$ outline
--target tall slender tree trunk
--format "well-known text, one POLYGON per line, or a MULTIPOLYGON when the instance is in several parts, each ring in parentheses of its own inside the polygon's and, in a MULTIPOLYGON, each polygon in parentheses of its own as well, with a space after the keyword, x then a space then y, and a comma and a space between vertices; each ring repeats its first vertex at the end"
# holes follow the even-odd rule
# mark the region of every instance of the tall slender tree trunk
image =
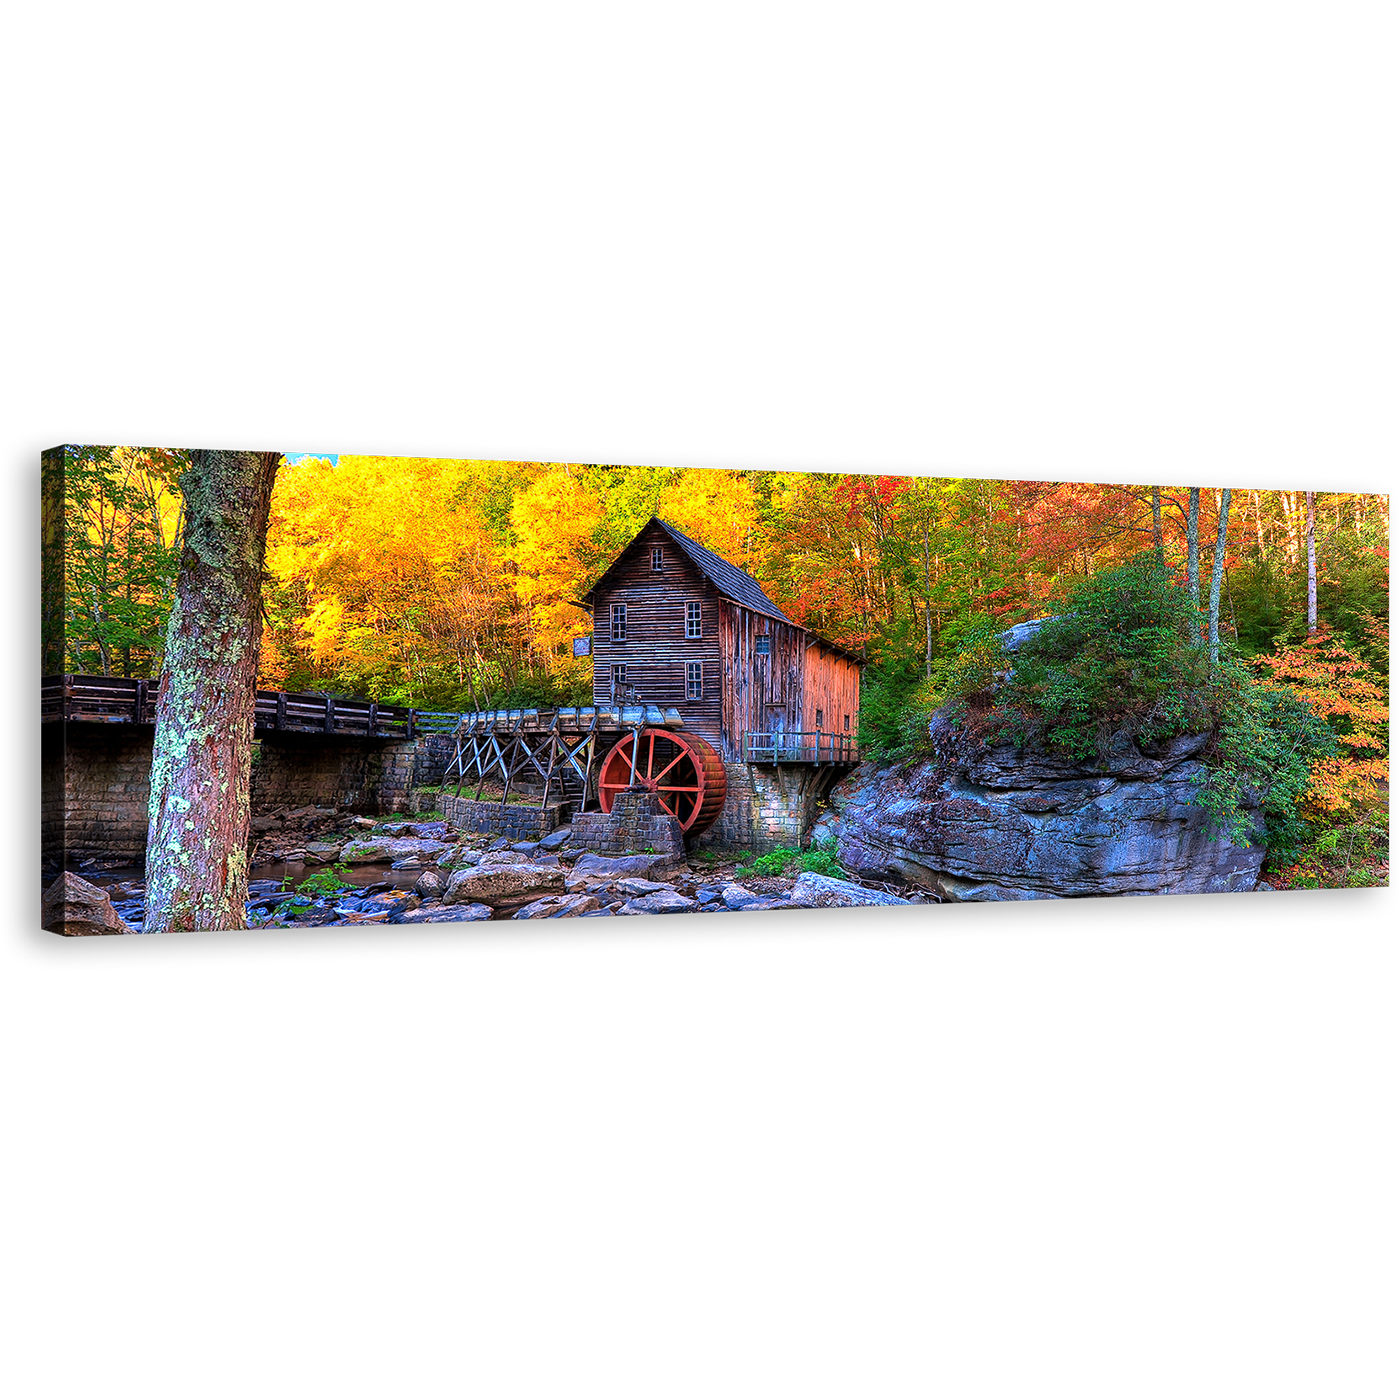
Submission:
POLYGON ((928 519, 926 513, 923 524, 924 570, 924 616, 926 636, 926 679, 931 679, 933 643, 933 635, 931 605, 930 548, 928 519))
POLYGON ((1311 635, 1317 632, 1317 593, 1315 539, 1315 492, 1308 491, 1306 497, 1307 595, 1308 633, 1311 635))
POLYGON ((1252 495, 1255 509, 1255 517, 1256 537, 1261 561, 1266 557, 1266 550, 1259 491, 1253 491, 1252 495))
POLYGON ((272 488, 281 454, 195 451, 179 482, 187 510, 184 544, 173 609, 167 627, 163 683, 158 701, 152 766, 146 872, 147 892, 146 933, 245 928, 251 751, 261 632, 261 579, 272 488))
MULTIPOLYGON (((1189 596, 1194 607, 1198 612, 1200 600, 1199 573, 1199 520, 1200 488, 1194 486, 1189 492, 1187 527, 1187 584, 1189 596)), ((1192 645, 1200 646, 1199 625, 1193 625, 1191 636, 1192 645)))
POLYGON ((1154 549, 1159 568, 1165 563, 1161 503, 1161 486, 1152 486, 1152 509, 1154 549))
POLYGON ((1217 532, 1210 587, 1208 629, 1210 663, 1213 668, 1217 664, 1219 656, 1219 627, 1220 595, 1225 557, 1231 494, 1231 488, 1223 488, 1218 513, 1217 532))

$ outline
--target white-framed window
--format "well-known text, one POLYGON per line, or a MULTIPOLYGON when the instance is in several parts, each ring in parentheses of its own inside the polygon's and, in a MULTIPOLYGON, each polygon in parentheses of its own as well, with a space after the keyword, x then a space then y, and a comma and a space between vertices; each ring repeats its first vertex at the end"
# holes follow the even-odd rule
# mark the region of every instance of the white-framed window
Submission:
POLYGON ((611 681, 614 693, 627 685, 627 664, 612 664, 611 669, 611 681))
POLYGON ((699 662, 686 662, 686 700, 698 700, 703 698, 703 664, 699 662))
POLYGON ((755 638, 755 654, 761 656, 766 656, 770 655, 770 636, 766 633, 755 638))
POLYGON ((819 730, 823 728, 824 711, 820 708, 815 709, 815 727, 819 730))
POLYGON ((663 570, 663 552, 661 546, 657 545, 651 548, 651 567, 652 571, 659 572, 663 570))
POLYGON ((611 607, 610 617, 611 621, 610 633, 612 642, 625 642, 627 634, 627 608, 625 603, 613 603, 611 607))
POLYGON ((702 635, 702 614, 701 603, 689 600, 685 605, 685 635, 687 639, 699 639, 702 635))

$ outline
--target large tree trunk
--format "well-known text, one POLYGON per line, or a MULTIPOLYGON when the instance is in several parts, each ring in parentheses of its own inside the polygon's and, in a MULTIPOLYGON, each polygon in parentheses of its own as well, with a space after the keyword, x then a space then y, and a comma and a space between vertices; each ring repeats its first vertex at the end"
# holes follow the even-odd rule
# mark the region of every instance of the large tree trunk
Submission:
POLYGON ((249 794, 256 683, 261 640, 261 579, 272 488, 281 454, 195 451, 180 481, 186 512, 185 535, 174 604, 167 628, 163 678, 157 709, 151 782, 146 872, 146 933, 245 928, 249 794))
POLYGON ((1223 488, 1218 514, 1217 534, 1210 587, 1208 628, 1209 654, 1212 667, 1219 661, 1219 618, 1221 583, 1223 575, 1231 494, 1231 488, 1223 488))
MULTIPOLYGON (((1200 488, 1190 488, 1187 524, 1187 582, 1188 592, 1194 608, 1199 609, 1200 596, 1199 579, 1199 518, 1200 488)), ((1199 626, 1192 624, 1191 640, 1192 646, 1200 646, 1199 626)))
POLYGON ((1315 493, 1307 491, 1306 496, 1307 595, 1308 634, 1314 634, 1317 630, 1317 598, 1316 575, 1315 534, 1315 493))

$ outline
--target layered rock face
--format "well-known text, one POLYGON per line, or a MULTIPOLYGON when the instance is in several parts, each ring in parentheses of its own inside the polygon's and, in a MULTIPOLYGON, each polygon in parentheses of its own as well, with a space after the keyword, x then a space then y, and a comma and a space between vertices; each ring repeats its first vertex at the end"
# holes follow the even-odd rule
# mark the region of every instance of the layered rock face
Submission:
MULTIPOLYGON (((1118 735, 1105 756, 1084 761, 1006 747, 987 749, 952 767, 928 763, 880 771, 867 764, 834 792, 839 859, 848 870, 872 874, 890 872, 955 901, 1226 892, 1253 890, 1265 855, 1261 818, 1254 812, 1257 840, 1243 849, 1223 835, 1209 835, 1207 813, 1189 800, 1204 769, 1198 758, 1208 736, 1185 736, 1141 749, 1126 735, 1118 735)), ((934 741, 948 737, 945 719, 933 717, 934 741)))

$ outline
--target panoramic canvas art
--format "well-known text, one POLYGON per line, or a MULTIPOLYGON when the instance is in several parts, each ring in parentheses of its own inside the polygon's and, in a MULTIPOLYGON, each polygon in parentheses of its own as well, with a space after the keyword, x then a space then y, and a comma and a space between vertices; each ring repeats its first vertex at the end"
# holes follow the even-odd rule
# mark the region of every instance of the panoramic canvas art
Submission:
POLYGON ((43 454, 43 926, 65 935, 744 913, 972 901, 1275 891, 1388 883, 1388 498, 1372 494, 1305 491, 67 445, 43 454))

